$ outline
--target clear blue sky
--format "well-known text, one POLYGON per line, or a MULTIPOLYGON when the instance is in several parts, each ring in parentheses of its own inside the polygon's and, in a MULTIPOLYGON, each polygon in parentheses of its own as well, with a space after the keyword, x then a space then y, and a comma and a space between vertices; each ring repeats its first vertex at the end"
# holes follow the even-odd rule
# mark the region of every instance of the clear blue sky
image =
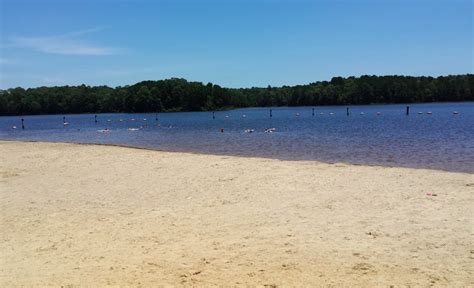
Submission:
POLYGON ((181 77, 194 81, 209 82, 229 87, 274 86, 301 84, 330 79, 334 76, 387 75, 440 75, 473 73, 473 2, 469 0, 384 0, 289 1, 265 0, 178 1, 46 0, 0 0, 0 78, 0 88, 87 84, 115 86, 133 84, 139 81, 181 77))

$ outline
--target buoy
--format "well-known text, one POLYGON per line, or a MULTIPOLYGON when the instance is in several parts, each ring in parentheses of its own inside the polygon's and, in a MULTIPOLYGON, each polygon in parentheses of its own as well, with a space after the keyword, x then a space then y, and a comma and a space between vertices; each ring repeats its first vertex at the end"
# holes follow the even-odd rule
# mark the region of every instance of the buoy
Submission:
POLYGON ((65 122, 64 121, 63 126, 68 126, 69 124, 69 122, 65 122))
POLYGON ((333 115, 335 114, 332 112, 328 114, 333 115))
POLYGON ((458 115, 460 113, 458 111, 454 111, 453 113, 454 115, 458 115))
POLYGON ((295 113, 296 118, 297 117, 300 116, 300 113, 295 113))
POLYGON ((247 129, 243 131, 246 133, 253 133, 254 131, 254 129, 247 129))
POLYGON ((147 119, 145 118, 143 118, 143 121, 147 121, 147 119))
POLYGON ((242 118, 246 118, 246 117, 245 113, 243 116, 242 114, 242 118))
POLYGON ((423 112, 418 112, 419 115, 423 114, 423 112))
POLYGON ((13 126, 12 129, 17 129, 17 127, 15 126, 13 126))
POLYGON ((137 128, 129 128, 126 130, 131 131, 137 131, 141 129, 137 128))
POLYGON ((324 115, 324 112, 321 112, 320 115, 324 115))
POLYGON ((107 122, 111 122, 113 120, 109 119, 108 118, 107 122))
POLYGON ((432 112, 428 111, 430 112, 427 112, 428 115, 432 115, 432 112))
POLYGON ((376 112, 376 115, 381 115, 381 112, 376 112))
POLYGON ((365 115, 365 113, 364 112, 360 112, 360 115, 365 115))

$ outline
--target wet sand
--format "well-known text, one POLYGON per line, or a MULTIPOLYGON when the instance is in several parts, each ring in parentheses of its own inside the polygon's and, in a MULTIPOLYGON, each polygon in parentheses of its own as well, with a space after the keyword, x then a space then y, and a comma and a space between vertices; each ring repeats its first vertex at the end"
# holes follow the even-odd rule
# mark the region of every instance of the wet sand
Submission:
POLYGON ((190 286, 330 286, 455 286, 462 287, 473 285, 474 175, 431 170, 361 166, 342 164, 327 164, 310 161, 291 161, 161 152, 110 146, 0 141, 0 286, 103 286, 108 285, 131 286, 181 285, 190 286))

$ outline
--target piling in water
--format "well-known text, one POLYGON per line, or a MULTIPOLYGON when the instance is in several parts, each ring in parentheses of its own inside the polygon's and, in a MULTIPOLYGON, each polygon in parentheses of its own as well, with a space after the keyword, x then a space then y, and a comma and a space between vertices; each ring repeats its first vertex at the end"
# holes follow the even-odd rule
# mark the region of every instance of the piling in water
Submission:
POLYGON ((272 118, 272 109, 270 109, 270 118, 272 118))
POLYGON ((99 122, 97 120, 97 115, 95 115, 95 123, 99 122))
POLYGON ((24 120, 22 117, 21 121, 22 125, 22 129, 24 130, 25 128, 24 124, 24 120))
POLYGON ((406 106, 406 114, 408 117, 410 108, 409 106, 406 106))
POLYGON ((215 112, 212 112, 212 118, 215 119, 215 112))
POLYGON ((349 107, 346 107, 346 115, 349 116, 350 115, 349 111, 349 107))
POLYGON ((312 115, 314 118, 315 112, 314 114, 315 110, 314 107, 313 109, 312 107, 312 115))

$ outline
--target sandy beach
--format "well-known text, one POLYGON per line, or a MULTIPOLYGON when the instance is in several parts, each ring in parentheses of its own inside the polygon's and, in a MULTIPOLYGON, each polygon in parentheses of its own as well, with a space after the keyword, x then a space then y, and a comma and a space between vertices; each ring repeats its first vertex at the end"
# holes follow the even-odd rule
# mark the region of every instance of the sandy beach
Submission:
POLYGON ((283 161, 267 159, 173 153, 110 146, 0 141, 0 286, 148 286, 248 286, 271 287, 308 286, 439 286, 462 287, 474 285, 473 206, 474 174, 417 169, 374 167, 301 161, 283 161))

